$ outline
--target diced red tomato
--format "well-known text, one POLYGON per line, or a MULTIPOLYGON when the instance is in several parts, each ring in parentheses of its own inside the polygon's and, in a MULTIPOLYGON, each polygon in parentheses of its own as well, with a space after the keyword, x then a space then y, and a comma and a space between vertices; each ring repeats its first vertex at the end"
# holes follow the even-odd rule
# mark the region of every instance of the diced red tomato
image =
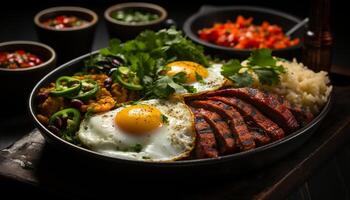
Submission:
POLYGON ((54 17, 56 18, 51 18, 43 22, 43 24, 49 27, 53 27, 56 29, 61 29, 75 27, 83 26, 87 24, 87 21, 79 18, 75 16, 71 16, 61 15, 59 16, 54 17))
POLYGON ((277 25, 271 25, 269 22, 265 21, 260 25, 256 25, 252 24, 253 20, 253 17, 245 18, 241 15, 237 17, 235 22, 228 21, 225 23, 216 23, 210 28, 205 28, 199 31, 198 34, 201 39, 221 46, 233 47, 234 48, 247 49, 266 48, 279 49, 286 48, 292 46, 298 45, 300 43, 300 39, 296 38, 292 40, 284 34, 282 28, 277 25))
POLYGON ((41 59, 37 56, 23 50, 18 50, 14 52, 0 52, 0 67, 5 68, 12 69, 21 68, 25 68, 32 67, 38 65, 42 63, 41 59))

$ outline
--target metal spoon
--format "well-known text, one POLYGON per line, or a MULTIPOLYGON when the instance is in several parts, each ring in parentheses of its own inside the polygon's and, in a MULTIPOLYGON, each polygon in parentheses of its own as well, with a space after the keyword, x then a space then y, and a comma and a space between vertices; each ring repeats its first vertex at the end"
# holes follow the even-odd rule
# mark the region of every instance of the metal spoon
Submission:
POLYGON ((286 32, 286 36, 290 36, 296 31, 300 28, 302 27, 309 22, 309 18, 306 18, 300 22, 293 27, 288 31, 286 32))

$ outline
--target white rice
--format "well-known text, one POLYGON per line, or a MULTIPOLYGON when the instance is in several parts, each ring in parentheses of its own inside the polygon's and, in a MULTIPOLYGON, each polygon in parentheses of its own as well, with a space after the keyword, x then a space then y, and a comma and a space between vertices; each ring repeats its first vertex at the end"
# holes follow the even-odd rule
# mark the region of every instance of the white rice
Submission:
POLYGON ((330 86, 330 81, 327 75, 327 72, 322 71, 317 73, 309 69, 301 63, 298 63, 295 59, 291 62, 287 61, 280 61, 276 64, 284 66, 287 72, 281 75, 281 83, 275 87, 266 88, 283 96, 290 102, 308 109, 314 113, 317 113, 327 101, 333 86, 330 86))

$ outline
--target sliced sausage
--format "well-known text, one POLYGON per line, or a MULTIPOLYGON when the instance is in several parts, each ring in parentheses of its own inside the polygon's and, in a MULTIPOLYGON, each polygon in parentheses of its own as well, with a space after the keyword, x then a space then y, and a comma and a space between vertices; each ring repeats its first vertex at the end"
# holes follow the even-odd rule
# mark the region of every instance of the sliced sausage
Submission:
POLYGON ((292 104, 284 98, 280 96, 275 95, 278 100, 280 103, 285 105, 292 113, 296 119, 298 123, 302 126, 304 126, 311 122, 314 118, 314 115, 308 110, 296 105, 292 104))
POLYGON ((251 88, 233 88, 227 89, 210 92, 207 93, 203 96, 234 96, 246 101, 250 103, 263 112, 267 116, 279 125, 285 132, 289 133, 294 131, 298 129, 299 125, 295 118, 289 109, 285 105, 280 103, 276 97, 266 92, 262 92, 257 89, 251 88))
POLYGON ((213 130, 203 117, 201 114, 194 110, 192 110, 194 114, 195 118, 195 128, 197 135, 197 139, 195 149, 195 154, 196 158, 213 158, 218 157, 218 153, 216 145, 216 142, 213 130))
POLYGON ((252 134, 254 138, 254 142, 255 141, 257 146, 261 146, 270 143, 272 141, 270 137, 266 134, 266 132, 259 127, 258 127, 256 123, 249 118, 244 118, 245 121, 249 130, 252 134))
POLYGON ((205 108, 206 109, 217 113, 228 120, 228 123, 230 127, 231 131, 237 139, 237 143, 239 146, 241 151, 244 151, 249 150, 255 148, 255 144, 254 139, 252 135, 249 131, 241 115, 233 107, 223 103, 219 101, 207 100, 196 100, 198 101, 194 101, 190 102, 191 105, 195 107, 205 108))
POLYGON ((256 125, 256 126, 260 128, 274 140, 276 140, 280 139, 284 137, 284 132, 279 126, 264 115, 258 110, 253 106, 235 97, 229 97, 215 96, 213 97, 209 97, 208 99, 219 101, 232 106, 239 111, 244 118, 247 118, 253 121, 256 125))
POLYGON ((236 147, 235 140, 232 134, 228 125, 225 121, 219 114, 200 108, 198 111, 210 125, 214 130, 216 140, 218 144, 218 148, 220 153, 224 155, 227 154, 232 153, 235 151, 236 147))

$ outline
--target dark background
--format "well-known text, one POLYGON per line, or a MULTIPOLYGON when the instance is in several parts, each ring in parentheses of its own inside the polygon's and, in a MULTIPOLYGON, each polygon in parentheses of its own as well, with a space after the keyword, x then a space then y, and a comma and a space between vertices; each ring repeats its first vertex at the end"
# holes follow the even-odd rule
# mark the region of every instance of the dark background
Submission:
MULTIPOLYGON (((33 18, 36 13, 45 8, 56 6, 79 6, 88 8, 94 10, 99 16, 99 21, 92 50, 95 50, 107 46, 108 40, 103 14, 104 10, 111 5, 126 1, 98 0, 35 0, 19 1, 11 0, 9 1, 2 1, 0 5, 0 42, 15 40, 32 40, 37 41, 37 37, 34 28, 33 18)), ((178 28, 182 28, 183 21, 203 5, 253 5, 272 8, 286 12, 301 18, 307 17, 310 7, 310 0, 282 0, 278 1, 260 0, 195 0, 179 1, 172 0, 170 1, 149 1, 160 5, 168 11, 169 17, 175 20, 178 24, 178 28)), ((331 25, 334 38, 334 44, 333 63, 344 68, 350 67, 348 59, 349 53, 348 47, 350 40, 347 30, 349 25, 350 14, 346 1, 332 0, 332 4, 331 8, 332 14, 331 25)), ((306 185, 309 188, 314 191, 312 197, 302 199, 328 199, 332 198, 335 192, 339 191, 339 185, 341 185, 331 172, 335 165, 327 164, 323 168, 319 169, 306 185), (319 184, 323 182, 328 182, 327 185, 319 184)), ((26 119, 26 112, 24 109, 23 113, 16 114, 16 116, 0 116, 0 149, 4 148, 25 134, 33 128, 31 122, 17 123, 26 119), (12 131, 14 126, 19 126, 22 128, 12 131)), ((8 190, 7 194, 13 191, 20 191, 15 196, 21 194, 30 195, 27 197, 34 197, 40 193, 40 197, 50 196, 36 189, 16 183, 3 181, 0 176, 0 191, 5 188, 8 190)), ((301 185, 301 189, 290 195, 290 199, 298 199, 303 193, 305 187, 301 185)), ((349 199, 350 188, 345 196, 349 199)), ((334 157, 329 163, 336 162, 334 157)), ((348 147, 347 149, 348 155, 350 155, 348 147)), ((0 98, 5 94, 1 94, 0 98)))
MULTIPOLYGON (((37 0, 17 1, 13 0, 11 1, 6 1, 6 7, 3 2, 0 6, 0 42, 12 40, 38 40, 34 30, 33 19, 34 15, 39 11, 46 8, 54 6, 79 6, 86 7, 95 11, 99 16, 98 30, 95 38, 93 50, 106 46, 108 43, 103 15, 104 10, 109 6, 118 3, 127 1, 109 0, 37 0)), ((146 2, 152 2, 160 5, 168 10, 170 18, 175 19, 178 23, 180 29, 184 20, 190 15, 198 10, 200 6, 205 4, 214 5, 253 5, 277 9, 294 15, 301 18, 307 17, 310 6, 310 0, 281 0, 277 1, 273 0, 193 0, 184 1, 178 0, 158 1, 155 0, 146 2)), ((345 47, 350 44, 350 40, 345 30, 348 26, 347 20, 350 18, 349 9, 345 1, 337 0, 331 0, 332 6, 331 5, 332 15, 331 23, 334 37, 334 64, 341 64, 346 63, 349 51, 345 47)))

